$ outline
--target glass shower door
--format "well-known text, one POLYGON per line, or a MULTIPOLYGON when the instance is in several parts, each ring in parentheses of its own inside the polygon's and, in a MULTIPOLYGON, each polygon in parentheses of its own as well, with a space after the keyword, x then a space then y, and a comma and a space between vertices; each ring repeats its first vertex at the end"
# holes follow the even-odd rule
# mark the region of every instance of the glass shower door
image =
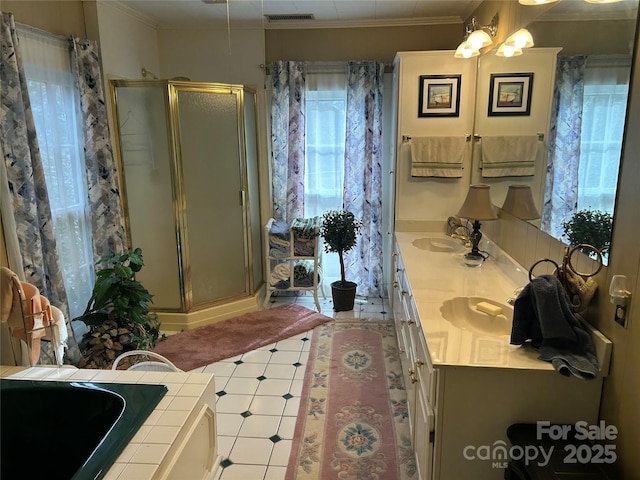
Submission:
POLYGON ((126 216, 128 239, 132 248, 142 248, 145 265, 136 276, 153 296, 153 308, 158 310, 179 311, 184 310, 179 252, 176 247, 177 239, 176 211, 174 207, 174 171, 170 155, 167 116, 166 86, 162 84, 129 84, 125 82, 114 82, 115 88, 117 123, 117 134, 124 188, 123 195, 126 216))
POLYGON ((177 113, 173 118, 177 120, 177 139, 182 182, 185 235, 183 250, 188 261, 185 279, 191 293, 190 304, 194 307, 203 306, 223 299, 247 294, 249 290, 246 229, 245 198, 246 187, 244 150, 241 146, 241 90, 227 87, 195 86, 172 85, 170 98, 177 113))

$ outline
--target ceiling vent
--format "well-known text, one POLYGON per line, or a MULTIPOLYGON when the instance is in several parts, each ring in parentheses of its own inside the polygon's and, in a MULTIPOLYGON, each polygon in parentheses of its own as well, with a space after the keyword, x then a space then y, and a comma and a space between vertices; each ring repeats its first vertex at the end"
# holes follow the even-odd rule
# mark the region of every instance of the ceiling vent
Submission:
POLYGON ((314 14, 268 14, 264 17, 270 22, 293 21, 301 21, 314 20, 314 14))

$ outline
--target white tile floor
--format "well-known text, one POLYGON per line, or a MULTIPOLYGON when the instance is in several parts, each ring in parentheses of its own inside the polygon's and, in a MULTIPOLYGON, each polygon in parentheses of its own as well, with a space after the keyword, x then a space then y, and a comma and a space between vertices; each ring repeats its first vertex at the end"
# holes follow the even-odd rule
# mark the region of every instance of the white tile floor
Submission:
MULTIPOLYGON (((222 469, 218 480, 278 480, 284 478, 289 457, 309 350, 312 331, 264 347, 196 370, 214 373, 218 397, 216 405, 218 442, 218 454, 222 456, 222 469)), ((333 312, 330 293, 326 299, 320 298, 321 313, 336 319, 390 319, 392 315, 383 299, 356 299, 354 310, 347 312, 333 312)), ((298 303, 315 310, 312 296, 282 296, 271 298, 270 306, 286 303, 298 303)))

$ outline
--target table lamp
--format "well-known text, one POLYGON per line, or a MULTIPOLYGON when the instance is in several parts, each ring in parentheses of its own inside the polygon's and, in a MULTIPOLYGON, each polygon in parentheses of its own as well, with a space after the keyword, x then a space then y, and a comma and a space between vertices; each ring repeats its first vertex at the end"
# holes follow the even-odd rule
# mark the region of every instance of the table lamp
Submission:
POLYGON ((527 185, 519 185, 510 185, 503 205, 502 210, 522 220, 530 220, 539 219, 540 215, 534 203, 531 188, 527 185))
POLYGON ((464 263, 469 266, 476 267, 481 266, 485 258, 479 251, 478 245, 482 237, 480 230, 480 220, 493 220, 498 218, 491 202, 489 185, 470 185, 465 201, 457 214, 460 217, 473 221, 473 230, 469 237, 472 244, 472 250, 464 256, 464 263))

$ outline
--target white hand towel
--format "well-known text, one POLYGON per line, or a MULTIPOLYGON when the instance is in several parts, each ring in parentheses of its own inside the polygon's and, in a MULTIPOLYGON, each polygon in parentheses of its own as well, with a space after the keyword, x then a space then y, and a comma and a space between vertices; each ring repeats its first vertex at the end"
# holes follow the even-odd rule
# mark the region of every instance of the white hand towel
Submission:
POLYGON ((280 280, 289 280, 290 278, 290 268, 288 264, 284 263, 279 263, 274 267, 273 272, 280 280))
POLYGON ((415 137, 411 139, 411 176, 416 177, 434 177, 457 178, 461 178, 466 150, 466 140, 465 136, 449 137, 415 137))
POLYGON ((51 306, 52 318, 52 323, 54 323, 57 328, 56 342, 53 346, 57 351, 57 360, 62 361, 64 357, 64 352, 67 346, 68 333, 65 318, 62 312, 55 306, 51 306))
POLYGON ((537 135, 523 135, 521 136, 482 136, 481 142, 482 156, 482 177, 531 176, 535 175, 535 162, 540 141, 537 135))

